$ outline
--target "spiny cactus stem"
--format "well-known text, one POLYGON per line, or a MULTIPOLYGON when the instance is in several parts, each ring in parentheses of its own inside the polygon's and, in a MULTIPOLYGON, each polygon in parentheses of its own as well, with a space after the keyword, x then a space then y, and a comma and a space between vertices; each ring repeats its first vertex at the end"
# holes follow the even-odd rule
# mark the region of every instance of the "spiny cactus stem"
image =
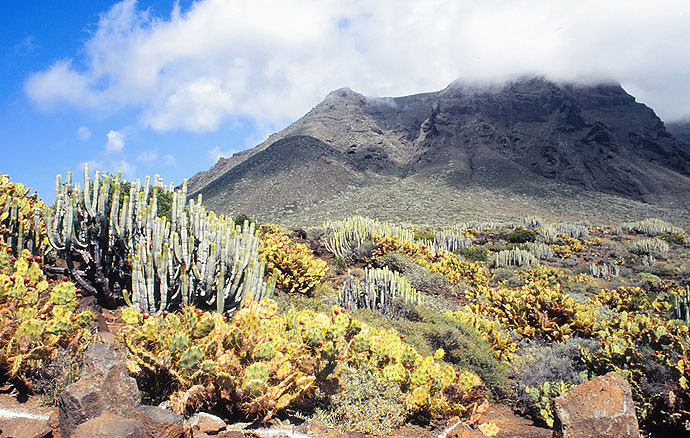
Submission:
POLYGON ((97 296, 97 290, 87 282, 83 279, 81 273, 75 267, 72 258, 71 241, 67 241, 65 245, 65 259, 67 267, 71 275, 77 282, 84 292, 86 292, 86 295, 90 295, 97 296))

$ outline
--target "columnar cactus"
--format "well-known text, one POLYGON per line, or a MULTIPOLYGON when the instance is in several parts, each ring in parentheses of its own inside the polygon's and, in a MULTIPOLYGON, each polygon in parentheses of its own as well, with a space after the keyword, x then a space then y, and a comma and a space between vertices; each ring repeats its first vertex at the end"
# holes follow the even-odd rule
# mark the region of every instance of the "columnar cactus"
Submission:
POLYGON ((676 319, 683 320, 686 324, 690 324, 690 288, 686 286, 686 287, 681 293, 683 294, 680 296, 676 295, 675 298, 674 315, 676 319))
POLYGON ((219 312, 230 312, 240 306, 243 300, 254 298, 259 299, 271 292, 274 282, 264 280, 265 265, 259 261, 258 236, 254 224, 246 223, 237 227, 232 220, 205 210, 200 200, 187 202, 186 181, 179 190, 171 192, 156 175, 153 187, 148 176, 143 184, 138 180, 131 184, 121 179, 121 175, 110 177, 96 173, 92 181, 85 165, 84 172, 84 189, 72 184, 71 173, 63 184, 60 174, 56 180, 56 201, 49 215, 48 235, 51 246, 65 257, 69 271, 85 291, 94 295, 106 304, 118 304, 123 300, 143 312, 154 312, 181 305, 195 304, 200 307, 214 307, 219 312), (172 197, 170 219, 158 215, 158 196, 172 197), (80 270, 75 267, 75 257, 80 259, 80 270))
POLYGON ((434 233, 433 240, 423 239, 422 243, 430 249, 433 253, 438 253, 446 251, 451 252, 466 248, 472 245, 472 240, 461 233, 457 233, 452 231, 447 231, 443 230, 434 233))
POLYGON ((604 264, 600 265, 594 264, 589 265, 589 272, 593 277, 597 278, 618 277, 620 273, 620 268, 616 265, 612 265, 604 264))
POLYGON ((354 249, 362 245, 365 241, 370 240, 375 236, 382 237, 395 237, 402 241, 414 242, 414 235, 411 231, 400 226, 359 216, 354 216, 341 221, 328 221, 323 224, 328 237, 325 241, 325 248, 337 256, 344 258, 354 249))
POLYGON ((529 252, 519 249, 512 249, 508 250, 504 250, 494 254, 492 261, 492 265, 497 268, 504 268, 516 266, 517 267, 524 267, 529 268, 538 265, 538 261, 536 257, 529 252))
POLYGON ((423 301, 421 295, 409 284, 405 278, 387 268, 379 269, 364 269, 364 278, 360 280, 349 274, 339 293, 339 301, 342 306, 351 310, 363 308, 380 311, 384 313, 391 311, 391 306, 395 300, 400 300, 406 303, 419 304, 423 301))
POLYGON ((14 254, 18 254, 25 249, 29 250, 33 255, 40 255, 43 247, 48 245, 43 243, 45 224, 41 215, 44 204, 38 199, 36 194, 30 195, 30 189, 19 183, 12 183, 8 176, 0 174, 0 231, 14 254))

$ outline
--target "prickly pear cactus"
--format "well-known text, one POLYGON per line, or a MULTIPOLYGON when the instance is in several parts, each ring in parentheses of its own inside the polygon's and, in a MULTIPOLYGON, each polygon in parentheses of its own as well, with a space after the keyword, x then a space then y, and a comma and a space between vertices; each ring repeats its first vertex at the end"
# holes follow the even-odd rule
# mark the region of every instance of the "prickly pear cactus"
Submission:
POLYGON ((316 258, 304 244, 298 243, 284 233, 277 226, 263 226, 259 248, 259 253, 266 264, 268 270, 276 272, 276 287, 291 293, 299 293, 307 295, 311 295, 324 277, 328 269, 327 263, 323 260, 316 258))
POLYGON ((249 417, 267 421, 280 410, 306 402, 318 387, 327 394, 339 390, 338 374, 343 364, 375 370, 381 378, 396 382, 409 397, 405 405, 409 413, 424 413, 435 416, 460 415, 474 420, 487 406, 479 377, 470 373, 458 373, 449 365, 442 362, 443 351, 424 357, 412 347, 404 343, 395 330, 374 329, 354 319, 341 306, 335 306, 327 313, 293 309, 277 314, 274 300, 254 302, 236 312, 228 319, 216 313, 212 315, 190 307, 164 316, 149 315, 147 319, 134 317, 121 333, 128 348, 128 368, 141 380, 151 376, 165 374, 175 380, 169 387, 179 389, 169 395, 173 409, 181 413, 220 403, 233 412, 242 412, 249 417))
MULTIPOLYGON (((0 372, 9 378, 11 382, 21 382, 21 390, 31 390, 31 382, 27 377, 54 360, 60 349, 63 354, 79 355, 93 339, 92 322, 93 318, 91 312, 78 310, 78 299, 75 286, 69 282, 54 283, 46 280, 38 261, 25 249, 15 258, 0 257, 0 325, 3 329, 0 339, 0 372)), ((0 253, 8 254, 13 251, 0 241, 0 253)))

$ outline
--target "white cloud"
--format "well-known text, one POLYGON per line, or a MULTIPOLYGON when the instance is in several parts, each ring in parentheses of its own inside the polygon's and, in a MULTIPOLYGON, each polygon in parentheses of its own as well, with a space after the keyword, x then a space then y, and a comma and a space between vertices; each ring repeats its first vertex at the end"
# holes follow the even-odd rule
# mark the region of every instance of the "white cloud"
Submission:
POLYGON ((85 141, 91 138, 92 134, 90 130, 87 126, 82 126, 78 128, 77 133, 77 138, 82 141, 85 141))
POLYGON ((490 0, 483 2, 365 0, 280 1, 200 0, 184 13, 174 8, 169 17, 157 18, 140 9, 134 0, 123 0, 101 16, 95 33, 82 49, 86 62, 64 59, 31 76, 25 85, 28 96, 43 106, 66 101, 75 106, 105 110, 130 105, 138 110, 141 124, 159 130, 183 129, 196 132, 212 131, 238 115, 271 126, 293 121, 335 88, 347 86, 368 95, 398 95, 440 89, 457 78, 469 80, 499 80, 525 73, 540 73, 557 80, 614 79, 668 120, 690 114, 690 28, 687 24, 690 6, 685 0, 649 1, 490 0))
POLYGON ((210 162, 215 164, 220 158, 227 158, 231 156, 235 151, 231 150, 221 150, 220 146, 216 146, 208 151, 207 154, 209 158, 210 162))
POLYGON ((106 145, 105 154, 113 154, 121 152, 123 148, 125 143, 124 136, 120 131, 110 130, 106 135, 108 140, 106 145))
POLYGON ((164 157, 164 162, 167 166, 174 167, 177 165, 177 164, 176 160, 174 156, 170 154, 166 154, 164 157))
POLYGON ((152 162, 158 159, 158 155, 156 151, 150 150, 152 151, 144 151, 139 154, 138 155, 136 159, 137 161, 142 162, 152 162))

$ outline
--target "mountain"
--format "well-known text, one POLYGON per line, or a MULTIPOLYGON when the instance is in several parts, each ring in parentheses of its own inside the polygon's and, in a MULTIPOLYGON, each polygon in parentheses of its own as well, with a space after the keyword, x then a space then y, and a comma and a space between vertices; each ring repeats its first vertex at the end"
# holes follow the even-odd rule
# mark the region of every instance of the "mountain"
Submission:
POLYGON ((690 148, 690 119, 685 121, 679 121, 667 124, 666 126, 668 131, 680 141, 686 145, 689 150, 690 148))
POLYGON ((456 82, 441 91, 393 98, 371 98, 345 88, 334 91, 299 120, 252 149, 219 160, 211 169, 193 176, 188 182, 190 197, 202 193, 206 205, 220 213, 247 213, 263 221, 318 224, 325 218, 356 213, 415 223, 433 223, 456 221, 481 211, 488 220, 531 214, 557 218, 604 220, 608 217, 653 216, 685 216, 690 205, 690 149, 670 134, 651 108, 635 101, 619 84, 560 84, 538 77, 489 86, 468 85, 456 82))

